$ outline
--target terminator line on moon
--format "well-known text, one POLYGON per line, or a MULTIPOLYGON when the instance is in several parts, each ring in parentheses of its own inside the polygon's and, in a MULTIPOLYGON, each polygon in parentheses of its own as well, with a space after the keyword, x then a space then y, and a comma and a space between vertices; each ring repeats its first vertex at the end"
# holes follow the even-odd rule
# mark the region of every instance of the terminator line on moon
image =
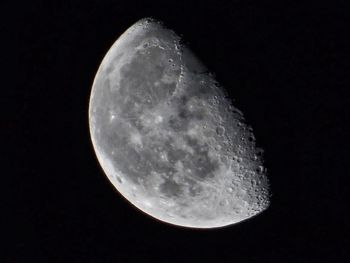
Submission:
POLYGON ((257 148, 252 130, 245 122, 242 113, 233 106, 225 91, 203 65, 187 47, 180 43, 180 38, 172 31, 153 19, 142 19, 123 33, 110 49, 104 58, 95 77, 90 99, 89 112, 89 120, 91 137, 97 157, 104 171, 115 188, 130 202, 145 213, 164 222, 187 227, 200 228, 220 227, 236 223, 249 218, 265 210, 269 205, 269 183, 263 163, 262 150, 257 148))

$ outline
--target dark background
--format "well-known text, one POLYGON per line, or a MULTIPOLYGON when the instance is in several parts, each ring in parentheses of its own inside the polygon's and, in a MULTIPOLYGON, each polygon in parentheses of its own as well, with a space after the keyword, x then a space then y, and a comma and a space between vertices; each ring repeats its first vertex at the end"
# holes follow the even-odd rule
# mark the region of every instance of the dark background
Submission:
POLYGON ((4 153, 1 158, 4 166, 1 183, 3 197, 1 203, 3 225, 1 262, 334 262, 346 262, 349 257, 349 207, 347 199, 350 190, 346 180, 349 175, 349 78, 349 9, 342 0, 330 5, 331 1, 252 1, 246 0, 201 2, 189 1, 106 1, 102 0, 70 1, 2 1, 0 30, 2 51, 1 126, 4 153), (94 76, 103 57, 117 37, 136 21, 148 15, 163 21, 177 32, 227 89, 254 129, 259 144, 264 150, 273 192, 271 207, 261 215, 237 225, 213 230, 195 230, 180 228, 156 221, 137 210, 117 193, 104 175, 95 156, 90 140, 88 126, 88 101, 94 76))

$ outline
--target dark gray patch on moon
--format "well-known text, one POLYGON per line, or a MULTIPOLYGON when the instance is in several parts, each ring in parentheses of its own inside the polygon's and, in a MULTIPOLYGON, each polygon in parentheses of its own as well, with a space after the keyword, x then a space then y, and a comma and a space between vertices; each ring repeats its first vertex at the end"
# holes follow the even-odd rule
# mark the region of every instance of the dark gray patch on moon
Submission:
POLYGON ((147 213, 163 221, 175 224, 192 227, 216 227, 235 223, 253 216, 267 208, 269 204, 269 186, 265 170, 260 171, 262 166, 262 156, 258 154, 251 128, 245 124, 242 113, 232 106, 224 91, 201 63, 186 47, 180 44, 180 38, 173 32, 154 20, 145 19, 135 24, 117 40, 105 57, 96 75, 91 95, 89 115, 91 136, 97 156, 104 170, 117 189, 133 204, 147 213))

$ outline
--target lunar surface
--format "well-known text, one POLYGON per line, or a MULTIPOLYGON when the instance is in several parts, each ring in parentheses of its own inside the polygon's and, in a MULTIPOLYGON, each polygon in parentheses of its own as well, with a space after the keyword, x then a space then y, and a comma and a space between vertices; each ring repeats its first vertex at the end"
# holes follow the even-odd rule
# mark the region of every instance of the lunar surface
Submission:
POLYGON ((224 88, 217 83, 214 77, 186 46, 181 43, 180 37, 159 22, 152 19, 143 19, 130 27, 113 45, 104 58, 95 77, 90 98, 89 119, 91 138, 98 159, 104 171, 115 188, 132 204, 152 217, 165 222, 186 227, 201 228, 221 227, 242 221, 260 213, 269 206, 269 183, 263 163, 262 149, 257 148, 252 129, 246 123, 242 113, 233 105, 224 88))

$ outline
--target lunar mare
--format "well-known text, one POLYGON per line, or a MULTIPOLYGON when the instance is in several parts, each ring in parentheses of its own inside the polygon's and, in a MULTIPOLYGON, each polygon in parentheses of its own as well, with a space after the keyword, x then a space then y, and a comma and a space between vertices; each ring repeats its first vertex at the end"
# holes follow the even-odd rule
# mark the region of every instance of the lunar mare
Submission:
POLYGON ((106 54, 96 74, 91 93, 89 109, 89 120, 91 137, 97 157, 104 171, 117 190, 130 202, 144 212, 164 222, 187 227, 202 228, 220 227, 236 223, 249 218, 265 210, 269 205, 269 183, 263 163, 262 150, 257 148, 252 130, 245 122, 242 112, 233 106, 224 89, 215 81, 214 77, 186 46, 181 43, 181 39, 172 31, 153 19, 142 19, 123 33, 106 54))

